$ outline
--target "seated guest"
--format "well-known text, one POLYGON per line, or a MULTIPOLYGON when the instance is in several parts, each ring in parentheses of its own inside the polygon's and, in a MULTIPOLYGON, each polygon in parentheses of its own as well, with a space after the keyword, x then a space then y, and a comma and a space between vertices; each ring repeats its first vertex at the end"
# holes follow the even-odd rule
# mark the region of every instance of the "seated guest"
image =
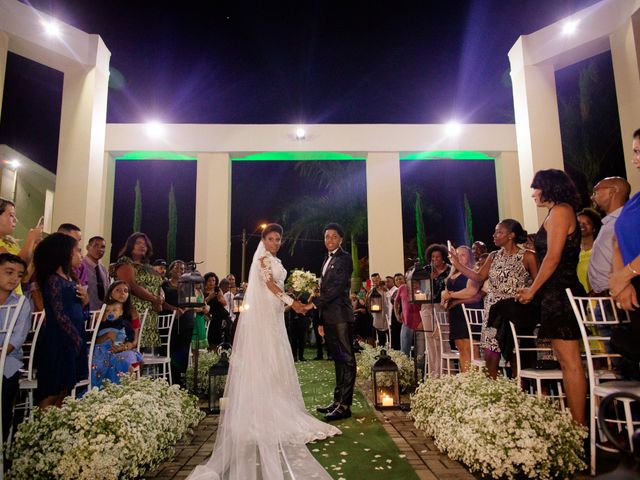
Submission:
POLYGON ((140 320, 137 313, 132 307, 127 283, 123 281, 116 281, 109 288, 105 296, 106 307, 104 317, 99 327, 92 362, 92 386, 102 388, 104 381, 119 384, 121 374, 133 372, 134 366, 142 362, 143 357, 136 348, 137 342, 140 332, 140 320))
POLYGON ((40 242, 36 248, 34 255, 35 273, 43 298, 45 314, 38 341, 36 363, 38 378, 36 397, 40 399, 38 406, 43 409, 53 406, 61 407, 63 400, 78 382, 88 378, 87 351, 85 324, 89 317, 89 299, 85 288, 78 284, 72 269, 80 267, 82 258, 79 242, 69 235, 54 233, 40 242))
POLYGON ((166 260, 162 259, 157 259, 153 262, 152 266, 155 272, 159 274, 163 279, 166 278, 167 270, 167 264, 166 260))
MULTIPOLYGON (((450 341, 455 342, 455 346, 459 353, 460 372, 466 372, 469 368, 471 357, 472 339, 469 338, 469 334, 462 307, 463 303, 469 308, 483 308, 478 282, 468 278, 454 267, 447 279, 445 289, 442 293, 442 305, 449 311, 450 341)), ((473 269, 475 265, 472 250, 465 245, 456 249, 459 261, 469 269, 473 269)))
POLYGON ((105 239, 99 236, 95 236, 89 239, 87 246, 87 254, 82 261, 83 268, 87 281, 87 289, 89 297, 91 310, 99 310, 102 306, 104 302, 106 290, 108 288, 110 281, 107 269, 99 262, 105 255, 106 244, 105 239))
POLYGON ((592 291, 589 283, 587 271, 594 241, 597 236, 602 224, 600 215, 594 210, 589 208, 585 208, 576 215, 580 226, 581 234, 581 247, 577 271, 579 281, 583 286, 586 292, 592 291))
MULTIPOLYGON (((31 302, 26 301, 17 319, 9 340, 2 381, 2 442, 7 440, 13 417, 14 405, 19 386, 19 369, 23 367, 22 357, 23 359, 22 346, 30 329, 31 321, 31 302)), ((18 256, 8 253, 0 253, 0 305, 12 305, 18 303, 20 296, 16 292, 28 265, 18 256)), ((0 346, 5 341, 5 334, 0 334, 0 346)))

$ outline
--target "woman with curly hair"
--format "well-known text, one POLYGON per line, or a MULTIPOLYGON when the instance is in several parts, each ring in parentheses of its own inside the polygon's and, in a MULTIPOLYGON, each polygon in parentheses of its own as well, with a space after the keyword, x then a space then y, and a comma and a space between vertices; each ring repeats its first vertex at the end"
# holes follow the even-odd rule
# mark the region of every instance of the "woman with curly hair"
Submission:
POLYGON ((153 248, 149 238, 145 233, 137 232, 129 236, 124 246, 120 251, 112 276, 127 283, 134 309, 138 312, 148 311, 141 334, 140 347, 149 350, 155 351, 161 344, 158 328, 158 321, 157 312, 162 311, 165 304, 164 295, 161 289, 163 279, 150 265, 149 260, 153 253, 153 248))
POLYGON ((553 169, 537 171, 531 185, 533 192, 532 196, 537 206, 547 208, 548 214, 536 235, 535 246, 539 269, 538 274, 530 287, 519 289, 516 299, 522 303, 529 303, 537 293, 541 299, 539 339, 550 339, 555 354, 561 366, 568 404, 573 420, 584 425, 585 415, 586 381, 580 354, 580 330, 565 292, 568 287, 577 295, 584 295, 585 291, 578 279, 577 268, 580 252, 581 234, 576 215, 579 203, 579 198, 575 185, 565 172, 553 169))
POLYGON ((594 242, 602 225, 601 217, 598 212, 590 208, 585 208, 577 214, 577 217, 581 233, 581 248, 577 272, 579 280, 587 292, 591 292, 591 287, 588 278, 588 267, 594 242))

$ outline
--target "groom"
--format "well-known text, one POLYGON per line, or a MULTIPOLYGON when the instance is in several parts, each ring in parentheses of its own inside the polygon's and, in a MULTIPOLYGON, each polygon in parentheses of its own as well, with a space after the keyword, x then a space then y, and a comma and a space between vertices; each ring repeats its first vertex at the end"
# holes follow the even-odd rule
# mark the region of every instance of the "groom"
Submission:
POLYGON ((338 223, 330 223, 324 227, 324 241, 328 254, 323 263, 320 287, 320 295, 312 299, 312 303, 304 307, 307 310, 318 307, 320 323, 319 331, 325 338, 329 351, 335 363, 336 379, 336 386, 331 404, 325 407, 318 407, 317 411, 325 414, 325 420, 332 421, 351 417, 351 407, 356 375, 356 362, 352 347, 351 325, 354 320, 352 307, 349 294, 350 290, 350 280, 353 268, 351 256, 341 247, 344 236, 344 231, 338 223))

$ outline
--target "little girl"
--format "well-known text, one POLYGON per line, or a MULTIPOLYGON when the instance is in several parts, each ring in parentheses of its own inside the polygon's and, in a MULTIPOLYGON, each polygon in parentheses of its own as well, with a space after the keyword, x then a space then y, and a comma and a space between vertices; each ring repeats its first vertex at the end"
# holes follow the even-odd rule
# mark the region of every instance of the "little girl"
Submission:
POLYGON ((123 281, 117 281, 111 284, 105 296, 106 307, 104 316, 98 331, 92 364, 92 386, 100 388, 105 380, 115 383, 120 383, 120 374, 133 372, 133 368, 141 362, 143 357, 136 349, 140 326, 140 322, 136 312, 131 305, 127 283, 123 281))

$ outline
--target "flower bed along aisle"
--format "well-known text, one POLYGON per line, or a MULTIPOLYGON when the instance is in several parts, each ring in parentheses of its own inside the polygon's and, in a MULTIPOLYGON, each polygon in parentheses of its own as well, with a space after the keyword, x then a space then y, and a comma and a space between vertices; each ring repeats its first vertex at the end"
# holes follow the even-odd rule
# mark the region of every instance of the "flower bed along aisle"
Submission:
POLYGON ((547 399, 529 395, 523 392, 514 381, 500 377, 496 380, 491 380, 482 372, 476 369, 466 373, 434 379, 428 379, 420 385, 412 397, 410 414, 418 428, 434 438, 436 446, 451 458, 467 465, 471 471, 495 478, 534 478, 538 479, 565 478, 587 466, 583 461, 583 440, 587 435, 586 429, 574 423, 568 412, 560 412, 549 403, 547 399))
MULTIPOLYGON (((399 373, 399 387, 404 391, 408 388, 414 386, 414 365, 412 360, 400 351, 389 348, 375 347, 361 342, 362 351, 356 354, 357 370, 357 376, 363 379, 372 381, 372 366, 376 361, 380 354, 381 350, 386 350, 390 358, 395 362, 398 367, 399 373)), ((385 385, 383 374, 381 386, 391 386, 391 379, 389 376, 389 383, 385 385)))
POLYGON ((20 425, 8 454, 13 466, 8 473, 8 479, 81 479, 104 480, 130 479, 139 477, 148 469, 153 467, 171 454, 171 446, 205 416, 198 408, 197 399, 175 385, 170 387, 164 380, 134 379, 123 376, 122 385, 107 384, 104 390, 93 389, 80 400, 66 398, 62 408, 50 408, 45 411, 36 410, 33 419, 20 425))

